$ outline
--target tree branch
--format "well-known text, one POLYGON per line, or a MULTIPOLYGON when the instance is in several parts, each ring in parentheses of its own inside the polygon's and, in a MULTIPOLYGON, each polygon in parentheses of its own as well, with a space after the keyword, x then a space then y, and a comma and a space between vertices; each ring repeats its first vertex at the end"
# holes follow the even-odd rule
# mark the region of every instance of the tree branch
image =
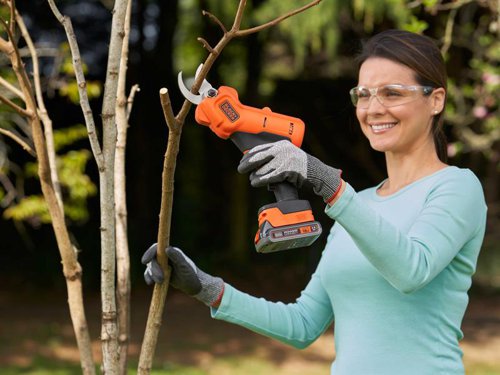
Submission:
POLYGON ((131 112, 135 97, 136 93, 140 91, 140 88, 138 84, 134 84, 131 88, 129 95, 127 99, 127 106, 126 111, 127 115, 127 119, 128 121, 131 112))
POLYGON ((0 77, 0 85, 2 86, 24 101, 24 96, 23 94, 17 87, 10 83, 2 77, 0 77))
POLYGON ((30 53, 33 66, 33 76, 35 92, 38 106, 38 112, 41 120, 44 126, 44 131, 51 175, 52 182, 61 210, 63 209, 63 202, 56 162, 56 154, 54 144, 53 130, 52 123, 45 106, 41 88, 40 75, 37 52, 33 42, 22 18, 16 11, 16 21, 23 37, 28 47, 30 53))
POLYGON ((205 39, 201 37, 198 37, 197 39, 209 53, 210 54, 217 54, 217 53, 205 39))
POLYGON ((168 127, 173 130, 177 130, 178 126, 177 122, 174 115, 169 94, 168 89, 164 88, 161 88, 159 93, 160 97, 161 104, 164 115, 164 117, 168 127))
POLYGON ((308 9, 319 4, 323 0, 315 0, 297 9, 279 17, 265 24, 254 27, 249 29, 236 31, 235 33, 237 37, 246 36, 250 34, 255 33, 276 25, 284 20, 297 14, 303 12, 308 9))
POLYGON ((25 117, 29 117, 33 114, 27 110, 23 108, 22 108, 1 94, 0 95, 0 101, 7 105, 16 111, 16 112, 25 117))
POLYGON ((84 117, 90 143, 95 160, 99 170, 103 170, 104 159, 99 141, 97 136, 95 123, 87 94, 85 77, 83 71, 79 49, 75 34, 72 25, 71 19, 67 16, 63 16, 58 9, 53 0, 48 0, 49 5, 53 13, 65 30, 67 38, 70 48, 73 60, 73 65, 79 93, 80 103, 84 117))
POLYGON ((7 129, 0 128, 0 133, 12 139, 20 145, 24 150, 28 152, 31 156, 36 157, 36 154, 34 150, 24 141, 19 137, 10 131, 6 130, 7 129))
POLYGON ((227 30, 223 24, 218 18, 208 11, 202 10, 202 15, 207 16, 217 24, 219 25, 219 26, 222 30, 224 34, 227 33, 227 30))
POLYGON ((455 22, 455 18, 457 13, 457 8, 453 8, 450 12, 450 13, 447 20, 444 38, 443 45, 441 48, 441 52, 443 56, 446 56, 452 42, 452 35, 455 22))

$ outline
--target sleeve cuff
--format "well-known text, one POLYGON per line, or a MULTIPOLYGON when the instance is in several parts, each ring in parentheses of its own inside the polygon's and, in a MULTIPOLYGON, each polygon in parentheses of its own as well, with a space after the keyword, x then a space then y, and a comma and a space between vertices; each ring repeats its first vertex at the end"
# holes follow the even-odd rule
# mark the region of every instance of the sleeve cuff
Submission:
POLYGON ((345 182, 346 186, 342 194, 333 206, 326 204, 325 212, 330 218, 334 219, 341 215, 344 210, 351 201, 356 193, 355 192, 351 185, 345 182))

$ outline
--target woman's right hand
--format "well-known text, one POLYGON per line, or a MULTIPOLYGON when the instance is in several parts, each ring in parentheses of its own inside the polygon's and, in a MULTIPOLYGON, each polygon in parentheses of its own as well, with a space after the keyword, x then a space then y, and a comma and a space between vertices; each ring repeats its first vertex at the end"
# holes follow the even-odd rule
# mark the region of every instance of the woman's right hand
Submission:
MULTIPOLYGON (((217 307, 220 303, 224 290, 224 282, 221 278, 212 276, 199 269, 190 258, 185 255, 178 247, 169 247, 165 250, 171 269, 171 276, 170 281, 171 285, 189 295, 199 300, 208 306, 217 307)), ((146 265, 146 269, 144 273, 144 278, 147 284, 160 283, 164 281, 164 275, 161 267, 157 261, 157 244, 155 243, 145 252, 141 259, 142 264, 146 265)))

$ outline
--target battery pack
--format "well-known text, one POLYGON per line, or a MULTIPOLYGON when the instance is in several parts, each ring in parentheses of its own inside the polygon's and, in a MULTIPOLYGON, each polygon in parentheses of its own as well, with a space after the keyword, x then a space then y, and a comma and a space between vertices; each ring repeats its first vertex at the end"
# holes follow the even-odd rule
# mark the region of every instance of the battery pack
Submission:
POLYGON ((320 223, 314 219, 310 205, 307 200, 289 199, 266 205, 259 210, 259 227, 254 240, 257 253, 267 253, 296 248, 306 247, 312 244, 322 233, 322 228, 320 223))
POLYGON ((296 248, 306 247, 312 244, 322 233, 322 228, 320 223, 316 221, 313 221, 278 227, 273 227, 267 220, 262 227, 258 230, 255 243, 256 251, 260 253, 268 253, 296 248))

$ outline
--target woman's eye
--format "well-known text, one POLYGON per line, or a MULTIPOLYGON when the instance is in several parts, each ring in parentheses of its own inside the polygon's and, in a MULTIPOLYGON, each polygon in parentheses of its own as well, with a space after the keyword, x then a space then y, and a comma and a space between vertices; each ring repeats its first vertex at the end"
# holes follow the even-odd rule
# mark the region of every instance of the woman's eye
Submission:
POLYGON ((370 96, 370 94, 368 90, 358 90, 357 94, 359 98, 366 98, 370 96))
POLYGON ((401 91, 393 89, 385 89, 387 90, 383 90, 381 95, 385 97, 398 97, 403 96, 403 93, 401 91))

